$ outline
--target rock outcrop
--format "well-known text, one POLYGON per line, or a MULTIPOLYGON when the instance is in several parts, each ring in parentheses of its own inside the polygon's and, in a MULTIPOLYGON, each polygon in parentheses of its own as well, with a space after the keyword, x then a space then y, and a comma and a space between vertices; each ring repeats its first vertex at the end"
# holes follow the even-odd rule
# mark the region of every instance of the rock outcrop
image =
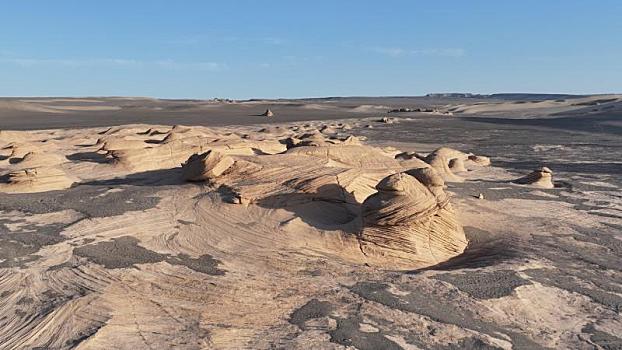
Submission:
POLYGON ((70 187, 75 181, 62 170, 55 167, 39 167, 37 168, 29 168, 12 171, 0 178, 0 192, 13 193, 23 193, 42 192, 65 189, 70 187))
POLYGON ((443 179, 448 182, 461 182, 464 180, 462 178, 454 174, 451 168, 449 163, 454 159, 463 159, 467 157, 465 153, 451 148, 445 147, 441 147, 428 155, 425 160, 430 166, 434 168, 443 179))
POLYGON ((476 155, 469 155, 467 161, 472 164, 474 164, 480 166, 488 166, 492 163, 489 157, 476 155))
POLYGON ((415 178, 405 173, 397 173, 383 179, 375 188, 379 191, 365 200, 362 206, 363 226, 361 237, 361 249, 370 260, 383 265, 390 261, 394 263, 396 268, 406 268, 410 266, 431 265, 448 259, 463 252, 467 244, 467 240, 449 202, 449 197, 437 189, 433 191, 415 178))
POLYGON ((269 117, 273 117, 274 115, 274 114, 269 108, 260 116, 269 117))
POLYGON ((327 146, 307 146, 295 147, 282 154, 253 156, 237 155, 226 155, 213 151, 191 156, 183 166, 185 178, 190 181, 208 181, 218 188, 225 201, 272 208, 285 208, 297 213, 305 220, 316 220, 304 217, 309 213, 325 212, 322 217, 323 226, 332 227, 343 247, 332 247, 337 255, 342 248, 348 251, 347 259, 389 268, 415 268, 435 264, 461 253, 466 245, 466 239, 449 203, 449 198, 444 189, 444 180, 434 168, 416 158, 401 162, 395 159, 394 155, 373 147, 340 144, 327 146), (403 162, 420 162, 420 167, 405 169, 403 162), (361 247, 354 250, 360 255, 353 258, 350 247, 361 247))
POLYGON ((519 184, 528 185, 540 188, 550 189, 555 187, 552 178, 553 172, 547 167, 543 167, 537 170, 536 170, 525 176, 515 180, 512 182, 519 184))
POLYGON ((233 158, 223 155, 216 151, 209 151, 202 154, 193 154, 182 167, 184 179, 188 181, 205 181, 217 177, 221 175, 234 164, 233 158))

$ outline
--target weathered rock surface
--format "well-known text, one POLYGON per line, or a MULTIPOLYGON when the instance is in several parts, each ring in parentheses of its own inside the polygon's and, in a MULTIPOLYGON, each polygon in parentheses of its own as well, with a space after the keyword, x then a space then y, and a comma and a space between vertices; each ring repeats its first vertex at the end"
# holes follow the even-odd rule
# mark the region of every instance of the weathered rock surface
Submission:
POLYGON ((369 259, 381 263, 382 259, 394 258, 398 264, 395 268, 419 265, 431 265, 442 261, 461 253, 467 245, 467 240, 449 202, 449 197, 442 192, 435 193, 415 178, 405 173, 397 173, 383 179, 376 187, 378 193, 368 197, 362 205, 363 227, 361 238, 361 248, 369 259))
POLYGON ((550 189, 555 187, 552 178, 553 172, 547 167, 543 167, 540 169, 536 170, 525 176, 513 181, 518 184, 528 185, 536 187, 550 189))

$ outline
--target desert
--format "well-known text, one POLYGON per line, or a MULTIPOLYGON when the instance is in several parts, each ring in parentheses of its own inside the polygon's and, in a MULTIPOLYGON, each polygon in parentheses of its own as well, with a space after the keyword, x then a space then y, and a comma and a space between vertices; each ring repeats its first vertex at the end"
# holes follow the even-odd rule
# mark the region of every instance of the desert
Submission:
POLYGON ((0 350, 622 350, 622 44, 622 0, 556 1, 269 0, 0 1, 0 350))
POLYGON ((1 349, 215 348, 362 349, 552 349, 556 348, 615 349, 622 346, 622 287, 620 230, 622 223, 621 172, 622 130, 618 125, 622 96, 551 96, 535 95, 378 97, 277 100, 166 100, 135 98, 5 98, 0 101, 0 253, 1 349))

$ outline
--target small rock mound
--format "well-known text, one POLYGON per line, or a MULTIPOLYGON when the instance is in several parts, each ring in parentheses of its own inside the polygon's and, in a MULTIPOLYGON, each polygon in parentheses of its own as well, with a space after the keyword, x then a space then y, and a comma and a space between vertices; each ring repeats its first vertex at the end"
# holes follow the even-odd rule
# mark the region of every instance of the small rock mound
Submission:
MULTIPOLYGON (((451 148, 445 147, 441 147, 428 155, 425 159, 426 162, 438 172, 440 176, 442 176, 445 181, 450 182, 461 182, 464 180, 453 173, 449 163, 454 159, 463 159, 467 157, 465 153, 451 148)), ((459 166, 459 164, 455 164, 455 166, 459 166)), ((462 164, 462 168, 464 168, 464 164, 462 164)))
POLYGON ((406 173, 416 178, 420 182, 427 187, 433 193, 438 197, 445 196, 447 195, 444 191, 445 186, 445 182, 441 176, 431 167, 425 168, 419 168, 413 169, 406 171, 406 173))
POLYGON ((274 114, 269 108, 262 114, 261 115, 261 116, 268 117, 273 117, 274 115, 274 114))
POLYGON ((234 159, 215 151, 208 151, 202 154, 193 154, 182 166, 183 176, 186 181, 205 181, 217 177, 221 175, 234 164, 234 159))
POLYGON ((388 124, 392 124, 396 122, 397 120, 394 118, 387 117, 383 117, 377 122, 388 124))
POLYGON ((550 189, 555 187, 552 178, 553 172, 547 167, 543 167, 540 169, 536 170, 525 176, 515 180, 512 182, 519 184, 528 185, 536 187, 550 189))
POLYGON ((70 178, 63 170, 55 167, 38 167, 19 170, 11 172, 6 175, 1 177, 0 184, 0 192, 13 193, 25 193, 42 192, 69 188, 74 183, 74 179, 70 178))

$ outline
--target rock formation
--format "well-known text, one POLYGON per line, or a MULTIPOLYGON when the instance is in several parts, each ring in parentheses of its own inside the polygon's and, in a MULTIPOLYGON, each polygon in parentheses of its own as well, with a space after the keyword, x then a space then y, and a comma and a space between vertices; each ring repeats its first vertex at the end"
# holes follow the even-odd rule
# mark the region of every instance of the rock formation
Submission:
MULTIPOLYGON (((330 209, 331 214, 323 219, 333 223, 344 250, 358 245, 364 256, 354 257, 349 253, 344 258, 390 268, 411 268, 432 265, 462 252, 467 241, 449 203, 449 198, 445 192, 443 178, 430 166, 415 158, 420 166, 402 174, 405 165, 394 158, 393 154, 368 146, 336 144, 332 145, 295 147, 282 154, 252 156, 238 155, 226 155, 213 151, 191 156, 183 166, 185 178, 190 181, 208 181, 222 190, 223 199, 228 202, 272 208, 285 208, 301 214, 304 220, 306 213, 330 209), (359 236, 351 232, 352 227, 358 227, 359 236)), ((340 247, 333 247, 335 254, 339 254, 340 247)))
POLYGON ((461 182, 464 180, 453 173, 453 172, 449 165, 450 161, 457 158, 463 159, 467 157, 465 153, 446 147, 441 147, 428 155, 425 160, 431 166, 442 176, 445 181, 450 182, 461 182))
POLYGON ((429 265, 443 261, 462 252, 468 244, 462 228, 458 222, 449 202, 448 196, 441 192, 432 191, 414 177, 404 173, 397 173, 383 179, 376 187, 377 193, 367 198, 362 205, 363 229, 361 236, 361 249, 370 260, 380 264, 393 260, 397 267, 403 267, 421 265, 429 265))
POLYGON ((550 189, 555 187, 552 178, 553 172, 547 167, 543 167, 537 170, 536 170, 525 176, 515 180, 512 182, 519 184, 528 185, 536 187, 550 189))
POLYGON ((39 167, 37 168, 28 168, 9 172, 7 175, 0 177, 0 192, 15 193, 21 193, 42 192, 69 188, 74 183, 74 179, 69 176, 61 169, 54 167, 39 167))
POLYGON ((190 157, 186 163, 182 165, 184 179, 188 181, 203 181, 220 176, 221 175, 234 164, 234 160, 228 156, 224 156, 220 153, 216 151, 209 151, 202 154, 195 154, 190 157))
POLYGON ((273 117, 274 115, 274 114, 269 108, 262 114, 261 115, 261 116, 268 117, 273 117))
POLYGON ((480 166, 488 166, 492 163, 489 157, 483 156, 473 155, 469 155, 467 159, 469 163, 474 164, 480 166))

